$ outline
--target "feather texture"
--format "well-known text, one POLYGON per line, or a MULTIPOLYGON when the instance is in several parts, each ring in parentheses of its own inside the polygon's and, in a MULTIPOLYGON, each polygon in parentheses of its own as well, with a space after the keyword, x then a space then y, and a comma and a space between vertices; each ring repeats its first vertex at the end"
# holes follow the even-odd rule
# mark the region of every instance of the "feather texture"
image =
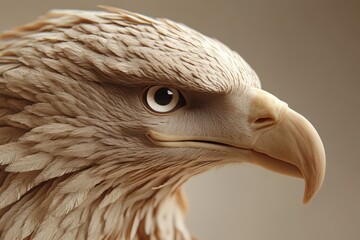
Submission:
POLYGON ((178 150, 154 148, 144 134, 144 130, 149 129, 156 124, 143 109, 139 96, 145 86, 160 84, 200 92, 223 93, 242 90, 247 86, 260 87, 260 83, 255 73, 241 57, 216 40, 207 37, 183 25, 164 19, 156 19, 119 9, 106 7, 104 11, 95 12, 70 10, 55 10, 36 21, 0 35, 0 240, 9 239, 192 239, 184 223, 186 205, 180 188, 188 178, 219 164, 218 157, 213 157, 214 161, 201 161, 203 155, 195 149, 189 152, 178 150))

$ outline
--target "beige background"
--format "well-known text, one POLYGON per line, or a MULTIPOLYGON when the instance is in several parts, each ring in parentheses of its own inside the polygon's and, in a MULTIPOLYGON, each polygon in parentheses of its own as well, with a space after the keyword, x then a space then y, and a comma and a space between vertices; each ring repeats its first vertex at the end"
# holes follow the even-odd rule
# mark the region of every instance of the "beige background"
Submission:
POLYGON ((186 187, 191 205, 188 223, 193 233, 201 239, 213 240, 224 239, 269 240, 317 240, 360 239, 360 118, 360 0, 296 0, 180 1, 68 1, 32 1, 0 0, 0 30, 28 22, 52 8, 68 8, 95 9, 98 4, 111 5, 158 17, 166 17, 186 24, 205 34, 219 39, 241 54, 253 67, 260 76, 264 88, 288 103, 293 108, 308 118, 318 130, 323 140, 327 155, 327 173, 323 187, 312 202, 305 206, 301 204, 303 188, 302 181, 278 175, 250 165, 230 166, 193 178, 186 187))

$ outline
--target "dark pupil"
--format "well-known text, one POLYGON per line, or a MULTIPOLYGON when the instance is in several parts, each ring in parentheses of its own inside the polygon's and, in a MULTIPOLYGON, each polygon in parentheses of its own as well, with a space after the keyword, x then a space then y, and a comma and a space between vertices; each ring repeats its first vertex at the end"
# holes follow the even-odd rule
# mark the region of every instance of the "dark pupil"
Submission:
POLYGON ((173 95, 173 94, 171 90, 167 88, 161 88, 157 90, 154 97, 155 98, 155 102, 160 105, 165 106, 163 105, 167 105, 172 101, 173 95))

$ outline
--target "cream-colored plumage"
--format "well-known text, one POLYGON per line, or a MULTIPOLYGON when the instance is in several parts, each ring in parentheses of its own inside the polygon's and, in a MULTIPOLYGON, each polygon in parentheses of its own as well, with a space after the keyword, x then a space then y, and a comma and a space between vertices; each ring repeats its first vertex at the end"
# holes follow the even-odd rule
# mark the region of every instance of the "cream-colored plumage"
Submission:
MULTIPOLYGON (((106 8, 107 12, 64 10, 53 11, 35 22, 0 35, 0 239, 192 239, 184 223, 186 204, 180 188, 191 176, 235 160, 227 155, 226 151, 215 149, 204 150, 197 146, 171 147, 162 146, 159 142, 165 142, 154 131, 169 135, 179 132, 186 133, 188 126, 208 132, 204 136, 215 135, 220 139, 225 131, 219 121, 239 120, 239 128, 232 131, 239 134, 246 140, 253 132, 239 116, 230 117, 216 114, 206 118, 204 125, 195 125, 208 111, 203 110, 195 114, 178 111, 170 116, 160 116, 145 110, 141 100, 143 89, 153 85, 165 85, 184 91, 198 99, 218 99, 211 106, 232 112, 233 108, 221 104, 224 95, 245 94, 259 91, 260 83, 255 73, 241 57, 219 42, 209 38, 183 25, 164 19, 155 19, 114 8, 106 8)), ((200 108, 195 104, 184 109, 193 111, 200 108)), ((245 107, 249 100, 239 99, 245 107)), ((268 116, 255 118, 268 120, 268 116)), ((247 110, 243 109, 241 114, 247 114, 247 110)))

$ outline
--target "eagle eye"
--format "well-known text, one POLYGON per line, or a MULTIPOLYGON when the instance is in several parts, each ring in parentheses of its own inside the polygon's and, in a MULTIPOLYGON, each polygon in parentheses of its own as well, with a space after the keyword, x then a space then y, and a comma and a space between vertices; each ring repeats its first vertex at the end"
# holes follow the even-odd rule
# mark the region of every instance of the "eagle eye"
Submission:
POLYGON ((183 106, 184 101, 183 97, 179 91, 173 88, 162 86, 152 86, 145 91, 144 100, 146 106, 152 111, 158 113, 166 113, 171 112, 177 109, 182 106, 183 106))

